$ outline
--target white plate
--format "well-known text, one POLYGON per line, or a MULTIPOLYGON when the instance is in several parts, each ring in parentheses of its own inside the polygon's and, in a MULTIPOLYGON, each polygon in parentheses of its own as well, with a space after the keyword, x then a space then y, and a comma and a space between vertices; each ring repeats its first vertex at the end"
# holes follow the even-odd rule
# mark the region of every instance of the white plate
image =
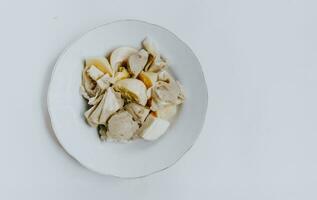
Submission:
POLYGON ((48 93, 48 107, 53 128, 59 141, 68 153, 84 166, 98 173, 128 178, 145 176, 165 169, 172 165, 188 151, 195 141, 201 130, 204 122, 208 100, 206 84, 200 63, 189 47, 171 32, 159 26, 135 20, 123 20, 100 26, 86 33, 67 48, 60 56, 54 68, 48 93), (187 99, 181 107, 179 114, 165 135, 155 142, 149 142, 140 140, 125 144, 100 142, 96 129, 88 126, 85 121, 83 114, 86 109, 86 104, 80 93, 81 74, 83 67, 84 59, 90 56, 102 56, 107 54, 116 47, 130 45, 128 46, 140 47, 142 41, 146 36, 150 37, 158 44, 158 48, 163 56, 167 58, 171 69, 175 76, 184 86, 187 99))

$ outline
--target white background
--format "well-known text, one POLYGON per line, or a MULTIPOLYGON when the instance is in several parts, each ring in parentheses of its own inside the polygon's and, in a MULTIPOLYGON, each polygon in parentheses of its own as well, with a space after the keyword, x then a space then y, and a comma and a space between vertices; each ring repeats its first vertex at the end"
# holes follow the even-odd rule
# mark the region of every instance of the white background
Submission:
POLYGON ((234 200, 317 199, 317 174, 317 103, 317 65, 317 4, 315 0, 198 0, 194 1, 172 0, 97 1, 33 0, 24 1, 0 0, 0 40, 1 70, 0 87, 1 95, 0 134, 0 199, 74 199, 78 200, 85 199, 201 199, 234 200), (46 94, 51 71, 58 55, 70 42, 86 31, 98 25, 115 20, 128 18, 140 19, 166 27, 175 33, 191 47, 201 61, 208 84, 210 98, 206 124, 196 144, 175 166, 161 173, 137 180, 124 180, 96 174, 81 166, 63 151, 57 142, 51 129, 46 106, 46 94))

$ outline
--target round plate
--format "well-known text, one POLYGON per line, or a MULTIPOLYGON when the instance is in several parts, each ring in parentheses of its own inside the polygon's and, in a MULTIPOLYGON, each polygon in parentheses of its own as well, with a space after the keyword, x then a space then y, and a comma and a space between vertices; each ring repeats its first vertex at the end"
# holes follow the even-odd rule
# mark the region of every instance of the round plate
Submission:
POLYGON ((169 167, 182 157, 191 147, 200 133, 204 122, 208 101, 207 88, 201 66, 197 58, 189 47, 171 32, 159 26, 136 20, 122 20, 100 26, 86 33, 67 48, 60 56, 54 68, 48 93, 48 109, 50 114, 52 126, 60 143, 70 155, 87 168, 99 173, 113 176, 129 178, 145 176, 160 171, 169 167), (83 114, 87 108, 85 102, 80 93, 81 75, 85 58, 92 56, 103 56, 108 54, 115 48, 121 46, 131 46, 140 48, 142 40, 148 36, 153 39, 162 55, 167 58, 171 71, 184 87, 186 95, 186 101, 180 108, 177 116, 164 136, 153 142, 138 140, 126 144, 106 142, 100 142, 96 129, 87 125, 83 114))

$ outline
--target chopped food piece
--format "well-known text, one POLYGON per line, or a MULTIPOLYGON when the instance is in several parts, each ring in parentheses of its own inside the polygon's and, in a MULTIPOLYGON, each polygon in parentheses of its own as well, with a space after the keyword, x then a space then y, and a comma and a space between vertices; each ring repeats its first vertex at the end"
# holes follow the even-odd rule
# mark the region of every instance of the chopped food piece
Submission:
POLYGON ((96 83, 87 73, 87 69, 88 71, 89 67, 85 67, 82 74, 82 88, 83 88, 85 92, 85 97, 87 93, 88 98, 95 96, 97 91, 96 90, 96 83))
POLYGON ((88 104, 91 105, 96 105, 97 104, 102 100, 103 96, 101 94, 100 96, 98 92, 96 95, 97 96, 92 97, 88 99, 88 104))
POLYGON ((90 117, 93 111, 96 109, 97 105, 93 105, 95 106, 90 107, 90 109, 85 112, 84 115, 88 124, 93 127, 97 127, 97 124, 93 123, 92 122, 90 119, 90 117))
POLYGON ((168 83, 173 82, 175 82, 174 78, 172 77, 170 73, 165 70, 163 70, 159 72, 158 75, 158 79, 159 81, 163 81, 168 83))
POLYGON ((111 114, 115 113, 118 110, 123 107, 123 101, 120 96, 120 94, 114 92, 112 88, 109 88, 106 93, 102 96, 101 95, 101 100, 99 100, 98 104, 95 105, 85 113, 85 116, 89 124, 94 127, 97 127, 97 125, 101 124, 105 125, 107 120, 111 114))
POLYGON ((130 103, 128 104, 123 108, 127 111, 133 116, 134 120, 140 122, 138 123, 143 123, 148 114, 149 114, 150 110, 147 108, 136 103, 130 103))
POLYGON ((120 47, 116 49, 111 53, 110 59, 110 63, 112 67, 114 73, 117 72, 117 71, 119 67, 123 62, 127 62, 128 59, 130 55, 134 54, 134 53, 138 52, 138 50, 134 48, 130 47, 120 47))
POLYGON ((171 104, 176 102, 179 92, 177 89, 170 84, 162 81, 158 81, 156 85, 154 86, 153 91, 155 98, 156 98, 161 101, 169 103, 171 103, 171 104))
POLYGON ((157 73, 151 72, 146 72, 142 71, 139 75, 139 79, 145 84, 147 88, 149 88, 153 86, 157 80, 158 76, 157 73))
POLYGON ((153 98, 153 94, 150 100, 150 109, 153 111, 157 111, 161 109, 163 109, 167 106, 171 105, 171 104, 164 101, 162 101, 156 98, 153 98))
POLYGON ((166 63, 161 57, 160 54, 157 49, 154 43, 150 38, 146 38, 142 43, 144 47, 151 55, 150 62, 149 61, 145 68, 145 71, 157 72, 166 67, 167 64, 166 63))
POLYGON ((130 114, 126 111, 122 111, 113 115, 109 120, 108 125, 108 129, 107 136, 112 139, 120 141, 124 140, 123 141, 131 139, 136 131, 137 131, 139 127, 137 123, 138 122, 135 122, 130 114))
POLYGON ((120 93, 115 92, 112 88, 109 88, 105 94, 103 107, 102 110, 100 117, 99 123, 102 124, 106 124, 106 122, 110 116, 121 108, 123 107, 124 103, 122 98, 121 97, 120 93))
POLYGON ((82 84, 80 87, 80 91, 82 95, 85 99, 89 100, 90 97, 89 96, 86 90, 82 84))
POLYGON ((185 98, 183 87, 182 85, 171 76, 171 74, 164 70, 158 74, 158 79, 159 81, 163 81, 171 85, 172 90, 178 94, 177 99, 175 102, 175 104, 180 104, 184 102, 185 98))
POLYGON ((150 66, 153 64, 155 57, 153 55, 149 54, 147 63, 146 64, 144 68, 144 71, 148 71, 150 66))
POLYGON ((107 74, 104 75, 100 78, 97 80, 97 86, 102 90, 104 90, 110 87, 111 81, 112 78, 107 74))
POLYGON ((147 71, 154 72, 158 72, 166 67, 167 65, 166 61, 165 61, 160 57, 156 57, 153 62, 149 67, 147 70, 147 71))
POLYGON ((97 66, 91 65, 87 71, 88 75, 95 81, 96 81, 105 74, 96 67, 97 66))
POLYGON ((172 118, 177 112, 177 106, 175 105, 170 105, 168 106, 167 106, 161 109, 156 111, 155 113, 157 117, 163 119, 168 120, 172 119, 172 118))
POLYGON ((89 67, 93 65, 105 74, 107 73, 111 76, 113 76, 113 70, 107 59, 108 58, 102 57, 94 57, 90 58, 87 58, 85 62, 86 65, 84 66, 89 67))
POLYGON ((183 102, 184 96, 180 88, 177 84, 178 83, 169 83, 162 81, 158 81, 154 87, 153 88, 153 93, 152 91, 153 99, 157 102, 163 102, 169 104, 179 104, 183 102))
POLYGON ((133 79, 129 78, 130 79, 125 79, 118 81, 114 84, 114 89, 122 94, 122 96, 130 101, 139 103, 141 105, 145 105, 147 101, 146 91, 146 87, 143 82, 137 79, 133 79))
POLYGON ((170 124, 167 120, 161 119, 154 116, 155 115, 151 113, 147 118, 144 123, 140 129, 140 133, 139 133, 142 138, 146 140, 151 140, 149 141, 155 140, 162 136, 166 131, 168 128, 170 124))
POLYGON ((159 56, 159 53, 153 40, 152 40, 148 37, 146 37, 143 41, 142 43, 144 47, 149 53, 150 54, 155 57, 159 56))
POLYGON ((133 75, 133 78, 136 78, 138 75, 144 68, 148 60, 148 53, 144 50, 143 49, 138 52, 134 54, 131 55, 128 60, 128 68, 129 72, 133 75))
POLYGON ((93 106, 93 107, 88 110, 85 114, 86 119, 89 125, 91 125, 93 127, 97 127, 100 122, 100 117, 102 110, 102 109, 104 102, 104 96, 103 99, 99 102, 100 103, 93 106))
POLYGON ((122 67, 119 67, 118 71, 116 72, 113 80, 113 83, 117 82, 117 81, 125 79, 130 77, 130 75, 126 68, 122 67))

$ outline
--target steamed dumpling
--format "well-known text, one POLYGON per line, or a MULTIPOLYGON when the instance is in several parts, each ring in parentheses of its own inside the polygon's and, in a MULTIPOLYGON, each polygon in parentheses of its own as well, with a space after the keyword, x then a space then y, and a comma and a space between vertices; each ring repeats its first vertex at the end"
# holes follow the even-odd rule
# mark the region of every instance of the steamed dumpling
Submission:
POLYGON ((110 138, 114 140, 123 141, 131 139, 136 131, 137 131, 139 127, 137 122, 134 121, 132 115, 130 114, 126 111, 122 111, 115 114, 109 119, 108 126, 108 131, 106 135, 110 138))

